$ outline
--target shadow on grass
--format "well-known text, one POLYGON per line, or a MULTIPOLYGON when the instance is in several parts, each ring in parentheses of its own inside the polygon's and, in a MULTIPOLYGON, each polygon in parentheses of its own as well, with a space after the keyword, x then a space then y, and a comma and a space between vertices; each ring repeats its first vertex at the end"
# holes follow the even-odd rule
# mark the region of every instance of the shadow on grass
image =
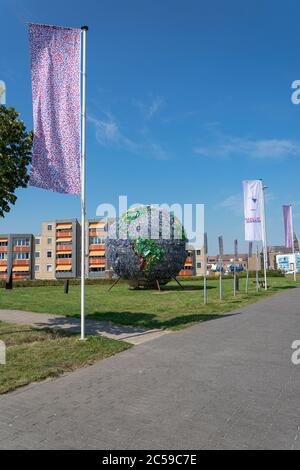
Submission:
POLYGON ((110 321, 116 324, 123 325, 132 325, 132 326, 150 329, 176 329, 185 327, 195 323, 199 323, 224 318, 236 314, 216 314, 212 313, 202 314, 194 314, 177 316, 167 320, 157 320, 155 314, 145 313, 135 313, 128 311, 124 311, 122 312, 96 312, 93 314, 88 316, 87 318, 93 320, 110 321))
POLYGON ((274 286, 270 285, 269 288, 272 290, 280 291, 285 290, 299 288, 299 286, 294 285, 288 286, 290 285, 284 286, 274 286))
MULTIPOLYGON (((86 329, 87 334, 95 335, 103 333, 113 334, 117 336, 127 334, 129 338, 130 335, 145 334, 145 329, 179 329, 184 328, 193 324, 220 319, 233 316, 240 313, 222 314, 195 314, 178 316, 168 320, 163 321, 157 320, 155 314, 145 313, 135 313, 128 311, 122 312, 97 312, 87 316, 86 329)), ((64 334, 78 334, 80 331, 80 318, 77 316, 68 317, 54 316, 44 322, 35 323, 35 327, 51 330, 52 329, 60 330, 64 334)))
MULTIPOLYGON (((162 292, 174 291, 178 292, 179 291, 193 291, 197 290, 202 291, 204 290, 203 285, 199 284, 195 284, 189 285, 184 284, 183 289, 180 286, 176 285, 173 286, 173 285, 162 286, 161 289, 162 292)), ((207 288, 207 290, 215 289, 219 286, 214 286, 208 285, 207 288)))

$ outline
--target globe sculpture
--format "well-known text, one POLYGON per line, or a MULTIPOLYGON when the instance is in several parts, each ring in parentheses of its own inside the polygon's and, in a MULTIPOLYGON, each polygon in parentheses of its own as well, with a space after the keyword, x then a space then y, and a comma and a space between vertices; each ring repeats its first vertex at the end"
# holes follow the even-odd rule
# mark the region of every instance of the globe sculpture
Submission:
POLYGON ((106 248, 108 267, 112 269, 119 278, 126 280, 132 288, 158 288, 176 277, 184 265, 187 254, 185 245, 187 240, 183 226, 177 218, 171 213, 154 206, 137 206, 128 210, 109 229, 106 248))

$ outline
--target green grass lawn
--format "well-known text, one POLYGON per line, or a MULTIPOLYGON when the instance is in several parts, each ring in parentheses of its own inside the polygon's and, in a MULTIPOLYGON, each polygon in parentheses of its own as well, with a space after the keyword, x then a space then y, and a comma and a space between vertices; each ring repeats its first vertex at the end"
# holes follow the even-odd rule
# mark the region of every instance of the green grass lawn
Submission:
POLYGON ((77 368, 92 364, 96 361, 113 355, 130 347, 128 343, 112 340, 98 336, 90 336, 87 341, 81 342, 78 335, 68 335, 62 332, 56 332, 48 330, 38 330, 29 326, 9 324, 0 322, 0 340, 5 342, 7 349, 6 365, 0 365, 0 395, 30 383, 39 381, 51 377, 56 377, 65 372, 71 371, 77 368))
MULTIPOLYGON (((171 283, 164 287, 162 292, 150 290, 129 290, 127 284, 118 283, 110 293, 107 285, 86 285, 86 312, 89 318, 111 321, 118 324, 141 326, 147 328, 165 328, 178 329, 202 321, 210 320, 230 311, 237 310, 264 297, 292 288, 299 284, 288 278, 269 278, 270 289, 267 291, 261 290, 256 294, 254 279, 249 280, 250 289, 248 295, 245 294, 245 279, 240 279, 240 290, 235 299, 233 295, 233 279, 223 279, 223 302, 219 303, 219 285, 217 280, 208 280, 208 304, 203 306, 203 281, 188 281, 182 282, 186 290, 181 290, 175 282, 171 283)), ((16 309, 72 316, 80 316, 80 286, 70 286, 69 295, 64 294, 63 286, 54 287, 18 288, 11 290, 0 289, 0 308, 16 309)))

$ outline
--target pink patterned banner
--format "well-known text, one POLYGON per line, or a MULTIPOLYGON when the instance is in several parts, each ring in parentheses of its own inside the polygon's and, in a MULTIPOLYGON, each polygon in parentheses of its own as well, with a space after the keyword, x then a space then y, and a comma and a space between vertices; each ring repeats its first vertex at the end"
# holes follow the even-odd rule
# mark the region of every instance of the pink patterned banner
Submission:
POLYGON ((81 54, 81 30, 44 25, 29 24, 29 36, 31 60, 34 129, 33 152, 30 179, 30 185, 57 192, 71 194, 79 194, 81 190, 80 177, 80 76, 81 54))

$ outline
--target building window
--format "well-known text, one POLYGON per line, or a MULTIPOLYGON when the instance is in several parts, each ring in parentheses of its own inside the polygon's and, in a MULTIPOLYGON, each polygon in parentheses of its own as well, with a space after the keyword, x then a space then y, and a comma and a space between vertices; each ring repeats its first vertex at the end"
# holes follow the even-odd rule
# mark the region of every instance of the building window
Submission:
POLYGON ((14 253, 14 259, 17 260, 28 260, 30 258, 30 254, 27 252, 17 252, 19 253, 14 253))
POLYGON ((95 244, 93 245, 99 244, 103 244, 105 239, 101 237, 93 236, 91 237, 90 238, 90 244, 95 244))
POLYGON ((48 245, 52 245, 53 240, 52 237, 48 237, 47 239, 47 243, 48 245))
POLYGON ((53 267, 52 264, 47 264, 47 272, 52 272, 53 271, 53 267))
POLYGON ((25 239, 17 239, 15 243, 16 246, 29 246, 30 242, 29 244, 29 239, 27 238, 25 239))
POLYGON ((0 260, 7 260, 7 253, 0 253, 0 260))
POLYGON ((39 265, 35 265, 35 272, 39 272, 40 268, 40 266, 39 265))
POLYGON ((53 229, 53 228, 52 224, 48 224, 47 229, 48 231, 52 231, 53 229))
POLYGON ((52 251, 47 251, 47 258, 52 258, 52 251))
POLYGON ((38 245, 40 245, 40 239, 38 238, 35 239, 35 244, 38 245))
POLYGON ((202 265, 202 263, 200 262, 197 263, 197 268, 200 269, 201 269, 202 265))
POLYGON ((196 251, 197 256, 200 256, 201 254, 201 250, 197 250, 197 253, 196 251))
POLYGON ((0 246, 8 246, 8 242, 6 241, 0 241, 0 246))
POLYGON ((35 258, 40 258, 40 252, 35 252, 35 258))

